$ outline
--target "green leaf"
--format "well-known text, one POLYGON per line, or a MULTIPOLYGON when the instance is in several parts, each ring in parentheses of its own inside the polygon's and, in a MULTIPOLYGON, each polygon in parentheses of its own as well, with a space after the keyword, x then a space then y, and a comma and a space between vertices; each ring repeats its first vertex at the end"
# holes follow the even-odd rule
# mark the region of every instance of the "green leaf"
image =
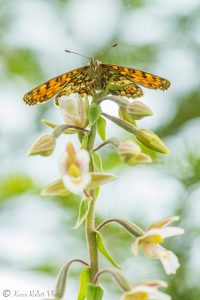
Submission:
POLYGON ((101 157, 98 153, 94 151, 90 151, 90 155, 92 160, 95 171, 99 171, 102 172, 103 170, 101 157))
POLYGON ((84 268, 80 275, 79 284, 79 290, 77 300, 84 300, 86 298, 87 288, 90 278, 89 272, 89 268, 84 268))
POLYGON ((130 84, 130 83, 126 84, 120 85, 113 84, 109 84, 109 89, 114 91, 115 90, 122 90, 131 85, 130 84))
POLYGON ((42 119, 41 121, 43 124, 52 128, 57 128, 55 127, 59 126, 45 119, 42 119))
POLYGON ((87 216, 89 211, 90 206, 92 199, 93 198, 85 198, 87 199, 82 199, 82 201, 80 202, 78 215, 76 223, 74 227, 74 229, 76 229, 81 226, 82 222, 83 223, 87 216))
POLYGON ((86 149, 87 148, 88 140, 89 133, 85 133, 84 137, 82 138, 81 149, 86 149))
POLYGON ((97 230, 96 232, 97 246, 99 250, 104 256, 106 258, 110 261, 110 263, 119 269, 122 269, 113 259, 106 249, 103 241, 103 237, 101 235, 97 230))
POLYGON ((116 74, 113 74, 109 81, 108 80, 107 85, 104 91, 106 97, 107 93, 108 95, 110 91, 110 84, 112 84, 112 83, 116 77, 116 74))
POLYGON ((98 134, 103 141, 107 140, 106 139, 106 120, 102 117, 100 116, 97 122, 97 130, 98 134))
POLYGON ((87 300, 102 300, 104 291, 103 290, 100 286, 92 284, 89 284, 87 287, 87 300))
POLYGON ((100 191, 100 187, 99 186, 97 187, 93 190, 94 195, 94 199, 95 201, 98 197, 100 191))
POLYGON ((101 107, 98 105, 94 103, 92 103, 89 108, 89 124, 90 126, 94 125, 97 121, 101 114, 101 107))

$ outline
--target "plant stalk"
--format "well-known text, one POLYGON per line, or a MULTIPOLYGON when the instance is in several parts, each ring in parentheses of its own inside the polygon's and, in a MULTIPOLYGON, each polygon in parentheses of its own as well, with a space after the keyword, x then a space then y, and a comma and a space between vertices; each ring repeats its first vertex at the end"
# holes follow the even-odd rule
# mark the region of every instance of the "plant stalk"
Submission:
POLYGON ((92 284, 98 271, 98 254, 96 238, 95 227, 94 221, 95 215, 94 208, 95 210, 95 200, 93 197, 93 200, 90 206, 90 208, 86 221, 86 232, 88 248, 89 259, 90 271, 90 280, 92 284))
MULTIPOLYGON (((88 249, 89 258, 90 274, 90 282, 93 283, 96 275, 98 272, 98 254, 96 238, 95 227, 95 204, 96 200, 94 197, 94 191, 90 190, 92 191, 90 191, 93 197, 88 214, 86 220, 85 224, 86 228, 86 234, 88 249)), ((96 124, 91 127, 90 135, 89 133, 89 135, 87 148, 88 150, 89 151, 93 149, 95 140, 96 132, 96 124)), ((90 171, 93 171, 94 167, 91 161, 90 167, 90 171)))

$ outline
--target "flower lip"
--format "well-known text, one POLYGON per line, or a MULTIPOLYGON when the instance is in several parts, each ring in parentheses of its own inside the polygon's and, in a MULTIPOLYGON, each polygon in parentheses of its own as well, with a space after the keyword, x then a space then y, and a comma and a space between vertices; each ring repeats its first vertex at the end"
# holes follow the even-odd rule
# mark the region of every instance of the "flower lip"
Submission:
POLYGON ((176 255, 171 251, 169 251, 164 248, 160 246, 160 250, 158 254, 159 256, 159 258, 164 268, 167 275, 174 274, 176 273, 176 271, 180 266, 180 264, 176 255))
POLYGON ((61 171, 62 179, 63 183, 66 188, 66 189, 75 194, 82 194, 85 188, 91 181, 91 176, 89 172, 89 164, 90 160, 89 153, 85 150, 83 149, 76 153, 76 152, 72 144, 68 143, 67 145, 66 152, 61 155, 59 159, 60 173, 61 171))

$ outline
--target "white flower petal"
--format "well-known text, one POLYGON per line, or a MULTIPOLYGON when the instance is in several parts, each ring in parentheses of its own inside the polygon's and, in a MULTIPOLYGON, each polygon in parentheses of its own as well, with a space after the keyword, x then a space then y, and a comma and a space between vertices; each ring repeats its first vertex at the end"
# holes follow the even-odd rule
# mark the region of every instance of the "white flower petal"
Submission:
POLYGON ((158 300, 171 300, 171 296, 170 296, 165 293, 157 291, 153 292, 150 292, 149 294, 149 298, 147 299, 151 300, 155 300, 153 299, 158 300))
POLYGON ((137 256, 139 252, 139 246, 140 238, 136 238, 134 242, 132 244, 132 251, 134 256, 137 256))
POLYGON ((152 287, 157 289, 161 287, 165 287, 165 289, 168 285, 165 281, 159 280, 149 280, 151 281, 146 281, 140 284, 143 285, 144 285, 152 287))
POLYGON ((129 299, 128 296, 132 296, 131 300, 132 299, 138 300, 140 299, 142 300, 143 298, 139 298, 140 294, 146 294, 148 298, 146 298, 144 299, 155 300, 170 300, 171 298, 170 296, 164 293, 158 291, 156 288, 148 286, 144 284, 145 285, 138 285, 134 287, 129 291, 124 294, 124 298, 121 299, 126 299, 126 295, 128 300, 129 299))
POLYGON ((166 274, 175 274, 177 269, 180 267, 180 264, 176 255, 171 251, 169 251, 164 248, 160 246, 159 257, 163 266, 165 270, 166 274))
POLYGON ((76 155, 77 160, 79 164, 79 166, 81 170, 81 172, 88 172, 89 168, 90 158, 89 153, 85 150, 83 149, 79 151, 76 155))
POLYGON ((173 222, 177 221, 181 218, 178 216, 171 216, 173 217, 168 217, 157 221, 151 224, 148 228, 148 229, 157 228, 163 228, 167 226, 173 222))
POLYGON ((151 229, 147 231, 143 234, 144 235, 139 238, 144 239, 145 239, 152 236, 161 236, 162 230, 163 229, 154 228, 152 229, 151 229))
POLYGON ((85 187, 89 184, 91 180, 91 176, 89 172, 82 175, 82 181, 85 187))
POLYGON ((159 251, 160 245, 156 244, 145 243, 142 247, 145 255, 150 258, 153 259, 159 259, 159 251))
POLYGON ((61 154, 58 160, 59 168, 62 176, 65 176, 63 175, 67 174, 67 166, 68 168, 67 163, 68 153, 66 152, 62 154, 61 154))
POLYGON ((165 227, 167 228, 162 228, 161 231, 161 236, 164 238, 166 238, 178 235, 184 234, 184 229, 183 229, 179 227, 165 227))
POLYGON ((135 293, 143 292, 147 294, 151 293, 149 292, 154 292, 157 290, 153 287, 150 287, 150 286, 143 284, 145 285, 140 284, 142 285, 137 285, 132 288, 130 292, 130 293, 134 294, 135 293))
POLYGON ((161 241, 162 239, 161 234, 161 230, 157 229, 151 229, 143 234, 143 235, 137 238, 136 239, 132 245, 132 251, 135 256, 137 256, 139 251, 139 247, 141 247, 146 255, 152 258, 157 258, 157 252, 155 255, 155 247, 159 244, 154 242, 153 243, 153 238, 158 239, 159 241, 159 236, 161 241), (152 243, 148 240, 152 238, 152 243))

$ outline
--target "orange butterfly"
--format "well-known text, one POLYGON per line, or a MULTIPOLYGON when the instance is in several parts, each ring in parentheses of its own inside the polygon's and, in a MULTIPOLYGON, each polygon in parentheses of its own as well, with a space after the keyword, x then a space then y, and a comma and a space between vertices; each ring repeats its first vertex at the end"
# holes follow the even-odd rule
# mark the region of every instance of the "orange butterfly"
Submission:
MULTIPOLYGON (((68 95, 72 93, 78 93, 81 95, 87 94, 88 95, 94 95, 96 91, 104 90, 108 83, 113 77, 112 84, 117 85, 125 85, 124 89, 116 90, 110 90, 110 94, 120 95, 134 98, 143 96, 143 90, 136 84, 138 84, 147 88, 165 90, 170 87, 170 82, 167 80, 158 76, 139 70, 115 65, 103 64, 95 58, 90 59, 89 64, 80 68, 68 72, 47 81, 24 95, 24 100, 27 105, 35 105, 39 103, 43 103, 47 101, 57 94, 57 98, 63 95, 68 95)), ((71 51, 65 50, 69 53, 71 51)))

